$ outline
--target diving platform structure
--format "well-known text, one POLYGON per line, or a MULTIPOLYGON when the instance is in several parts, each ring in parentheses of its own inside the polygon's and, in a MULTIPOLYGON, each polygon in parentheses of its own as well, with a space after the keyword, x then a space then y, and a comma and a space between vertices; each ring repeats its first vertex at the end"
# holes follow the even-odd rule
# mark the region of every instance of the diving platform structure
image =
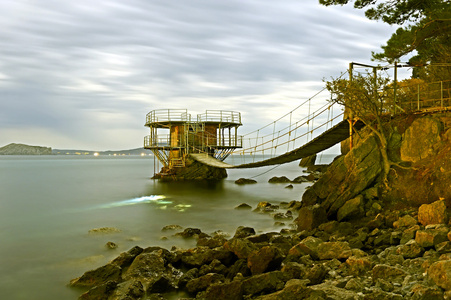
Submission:
POLYGON ((237 135, 238 127, 242 126, 240 113, 234 111, 212 110, 208 110, 193 119, 186 109, 161 109, 150 111, 146 116, 146 121, 145 126, 150 128, 150 135, 144 138, 144 148, 151 150, 158 159, 167 169, 171 169, 179 167, 185 167, 186 158, 191 154, 204 154, 209 156, 219 162, 223 161, 235 150, 242 147, 242 137, 237 135))

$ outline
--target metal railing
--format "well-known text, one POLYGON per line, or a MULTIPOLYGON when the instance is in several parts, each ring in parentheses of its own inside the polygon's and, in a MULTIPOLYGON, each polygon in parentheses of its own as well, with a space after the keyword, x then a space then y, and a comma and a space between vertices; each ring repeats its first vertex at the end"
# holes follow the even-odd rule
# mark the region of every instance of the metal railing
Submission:
POLYGON ((205 113, 197 115, 197 122, 199 123, 208 122, 227 123, 240 124, 241 126, 241 114, 238 112, 231 111, 215 110, 207 110, 205 113))
POLYGON ((397 90, 396 105, 404 111, 417 111, 431 109, 442 109, 451 107, 451 80, 446 81, 441 81, 428 83, 420 82, 404 86, 400 86, 397 90))
POLYGON ((146 124, 156 123, 161 122, 190 122, 191 118, 186 109, 161 109, 157 110, 154 110, 150 112, 146 115, 146 124))

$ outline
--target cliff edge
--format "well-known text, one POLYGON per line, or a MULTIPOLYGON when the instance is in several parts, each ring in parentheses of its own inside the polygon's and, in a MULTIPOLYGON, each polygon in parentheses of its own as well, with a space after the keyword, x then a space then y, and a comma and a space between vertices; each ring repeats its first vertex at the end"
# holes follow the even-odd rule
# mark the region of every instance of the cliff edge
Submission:
POLYGON ((33 146, 22 144, 20 144, 12 143, 0 148, 0 155, 52 155, 52 151, 51 147, 33 146))

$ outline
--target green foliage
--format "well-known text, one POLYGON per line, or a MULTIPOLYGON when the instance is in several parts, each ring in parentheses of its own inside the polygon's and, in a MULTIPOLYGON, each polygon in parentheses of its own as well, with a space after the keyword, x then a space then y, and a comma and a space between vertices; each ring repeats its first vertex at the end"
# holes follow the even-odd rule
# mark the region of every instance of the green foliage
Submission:
POLYGON ((365 14, 368 19, 375 20, 381 20, 386 23, 393 25, 405 25, 396 30, 396 31, 382 48, 383 51, 379 53, 373 53, 373 59, 381 61, 393 62, 408 54, 414 55, 409 60, 410 65, 415 66, 413 76, 431 81, 445 80, 451 77, 451 32, 451 0, 445 0, 325 0, 319 0, 319 3, 326 6, 333 5, 343 5, 354 2, 354 8, 361 9, 366 8, 365 14))

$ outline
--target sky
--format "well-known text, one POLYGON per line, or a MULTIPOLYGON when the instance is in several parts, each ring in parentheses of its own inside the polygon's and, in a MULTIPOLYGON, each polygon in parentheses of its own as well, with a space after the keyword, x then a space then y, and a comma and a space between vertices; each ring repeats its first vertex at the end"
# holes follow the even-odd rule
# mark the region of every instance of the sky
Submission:
POLYGON ((371 51, 378 51, 396 29, 384 23, 367 20, 362 11, 349 6, 326 7, 319 5, 317 0, 229 0, 225 1, 203 0, 84 0, 70 1, 48 0, 1 0, 0 7, 2 12, 0 38, 0 147, 12 143, 46 146, 58 149, 117 150, 141 147, 149 129, 143 126, 147 112, 158 109, 187 109, 194 116, 207 110, 228 110, 241 112, 243 125, 238 134, 244 134, 268 123, 289 111, 324 87, 323 79, 339 76, 352 61, 371 65, 371 51))

